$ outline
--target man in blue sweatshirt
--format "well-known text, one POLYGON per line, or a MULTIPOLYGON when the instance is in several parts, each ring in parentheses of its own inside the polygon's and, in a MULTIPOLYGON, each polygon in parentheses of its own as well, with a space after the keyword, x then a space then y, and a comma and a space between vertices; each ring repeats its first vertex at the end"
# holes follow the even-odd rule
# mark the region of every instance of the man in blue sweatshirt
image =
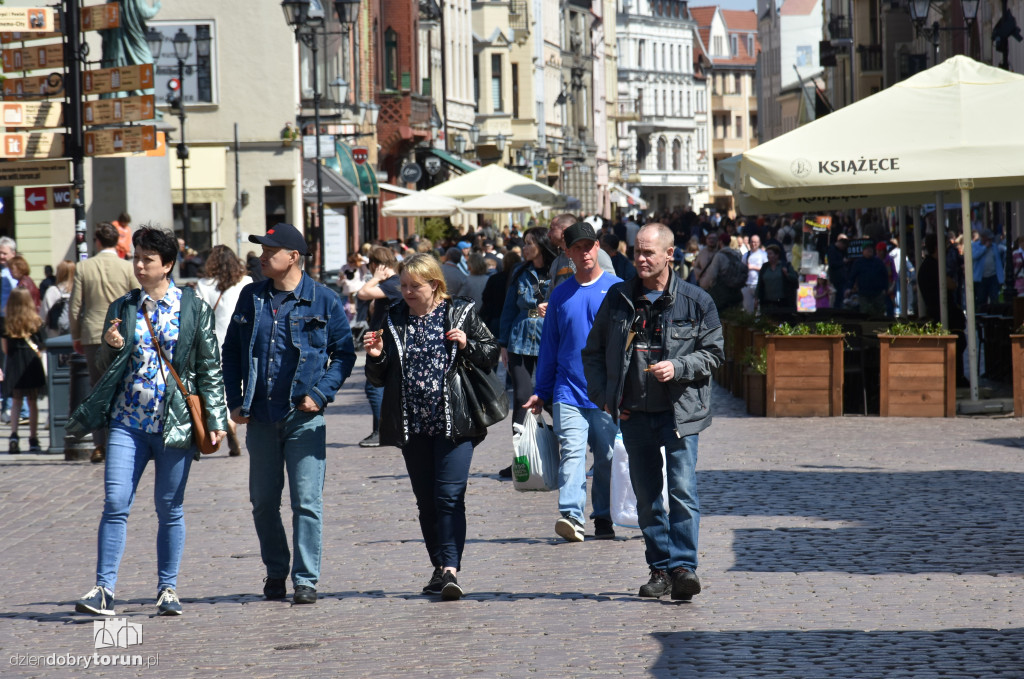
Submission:
POLYGON ((611 539, 615 537, 610 515, 610 472, 617 427, 610 415, 589 400, 581 356, 595 316, 609 289, 621 279, 601 269, 598 259, 600 249, 597 235, 590 223, 578 222, 564 231, 566 253, 575 266, 575 275, 556 287, 549 298, 535 375, 535 392, 523 407, 538 415, 546 403, 553 402, 554 428, 560 444, 559 487, 559 509, 561 516, 555 524, 555 532, 569 542, 583 542, 586 501, 586 450, 588 442, 594 456, 594 470, 592 496, 596 539, 611 539))

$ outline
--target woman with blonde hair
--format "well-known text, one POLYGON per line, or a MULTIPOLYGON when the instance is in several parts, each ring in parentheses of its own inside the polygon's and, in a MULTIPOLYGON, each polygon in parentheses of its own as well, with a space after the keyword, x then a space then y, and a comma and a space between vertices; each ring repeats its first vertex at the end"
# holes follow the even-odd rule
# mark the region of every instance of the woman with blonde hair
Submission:
MULTIPOLYGON (((247 285, 253 282, 252 276, 247 275, 245 264, 226 245, 217 245, 210 252, 205 263, 204 278, 199 279, 196 284, 197 296, 207 303, 213 311, 218 347, 223 346, 229 324, 241 291, 247 285)), ((241 456, 236 423, 228 418, 228 440, 229 456, 241 456)))
POLYGON ((464 594, 455 577, 460 568, 466 532, 465 497, 473 448, 487 433, 473 422, 463 394, 454 391, 462 382, 453 378, 460 363, 471 363, 481 370, 494 369, 499 359, 499 346, 467 298, 450 298, 439 262, 429 254, 418 253, 405 260, 399 268, 402 301, 391 307, 381 331, 364 333, 363 343, 367 354, 366 375, 370 383, 384 388, 379 437, 381 444, 401 447, 417 504, 421 531, 434 571, 423 593, 440 594, 443 600, 457 600, 464 594))
POLYGON ((73 260, 64 260, 57 265, 55 284, 48 287, 42 299, 40 314, 46 325, 46 336, 51 337, 70 333, 69 313, 70 299, 76 265, 73 260), (50 318, 51 314, 54 318, 50 318))
MULTIPOLYGON (((4 337, 0 340, 5 357, 4 366, 3 397, 13 399, 11 413, 20 413, 23 398, 28 400, 29 416, 29 452, 34 453, 42 452, 37 436, 38 420, 38 397, 47 384, 42 361, 42 354, 45 344, 42 319, 36 311, 36 306, 28 289, 19 286, 11 291, 7 301, 4 337)), ((21 453, 18 432, 19 418, 15 416, 11 418, 11 431, 9 445, 9 454, 21 453)))

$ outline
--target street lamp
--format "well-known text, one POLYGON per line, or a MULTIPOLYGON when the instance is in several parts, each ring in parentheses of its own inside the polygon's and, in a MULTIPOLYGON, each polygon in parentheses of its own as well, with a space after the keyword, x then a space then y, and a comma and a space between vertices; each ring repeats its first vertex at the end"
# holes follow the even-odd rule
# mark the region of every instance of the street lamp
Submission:
MULTIPOLYGON (((922 34, 931 39, 933 48, 933 64, 937 64, 939 56, 939 31, 958 31, 962 30, 968 32, 965 44, 965 52, 970 53, 970 35, 977 18, 980 0, 960 0, 965 26, 961 27, 954 26, 948 27, 942 27, 937 19, 933 21, 929 28, 925 27, 933 0, 909 0, 908 8, 917 33, 922 34)), ((935 0, 936 4, 942 0, 935 0)))
POLYGON ((503 154, 506 144, 508 137, 502 133, 498 133, 495 137, 494 143, 497 150, 498 150, 499 154, 503 154))
POLYGON ((460 157, 464 156, 467 144, 467 140, 465 136, 460 133, 456 133, 453 138, 455 149, 457 153, 460 157))
POLYGON ((474 147, 478 144, 480 135, 480 128, 475 124, 469 127, 469 134, 470 140, 474 146, 474 147))
MULTIPOLYGON (((186 70, 186 62, 190 56, 193 38, 180 28, 171 41, 178 64, 178 78, 177 97, 169 102, 172 108, 177 108, 180 127, 180 138, 176 148, 176 155, 181 163, 182 205, 182 235, 187 247, 189 242, 190 224, 186 179, 187 161, 189 157, 189 150, 186 142, 185 123, 187 117, 184 102, 184 78, 186 70)), ((145 35, 154 63, 161 54, 163 35, 159 30, 151 29, 145 35)), ((207 36, 197 36, 195 40, 197 57, 201 59, 209 58, 211 37, 207 36)))

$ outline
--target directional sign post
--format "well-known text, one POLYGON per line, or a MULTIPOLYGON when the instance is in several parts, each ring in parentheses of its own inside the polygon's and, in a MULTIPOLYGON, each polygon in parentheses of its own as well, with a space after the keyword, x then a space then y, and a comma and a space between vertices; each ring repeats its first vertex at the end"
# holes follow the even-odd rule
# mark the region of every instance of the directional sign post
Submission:
POLYGON ((24 162, 7 161, 0 163, 0 186, 40 185, 51 184, 62 184, 68 182, 70 178, 70 164, 68 160, 58 160, 54 161, 24 162))
POLYGON ((54 128, 63 126, 63 105, 59 102, 2 102, 0 106, 0 124, 7 128, 54 128))
POLYGON ((83 102, 83 117, 85 125, 101 125, 153 119, 155 112, 155 95, 138 96, 83 102))
POLYGON ((119 128, 104 129, 85 132, 84 137, 85 155, 90 156, 108 155, 129 152, 136 152, 152 150, 156 148, 156 130, 153 125, 119 128))
POLYGON ((0 31, 8 32, 10 31, 32 33, 41 33, 54 32, 55 28, 54 15, 54 10, 50 8, 14 8, 2 7, 0 11, 0 31))
POLYGON ((81 8, 81 23, 83 31, 98 30, 106 30, 120 27, 120 7, 117 2, 81 8))
POLYGON ((64 155, 64 135, 53 133, 8 133, 0 135, 0 158, 8 159, 51 158, 57 158, 64 155))
POLYGON ((47 76, 34 76, 22 78, 9 78, 3 81, 3 93, 4 99, 13 99, 21 101, 36 99, 44 99, 55 96, 63 96, 62 88, 63 76, 57 72, 47 76))
POLYGON ((3 72, 17 72, 50 68, 59 68, 63 66, 64 46, 60 43, 36 45, 19 49, 7 49, 2 51, 3 72))
POLYGON ((70 208, 73 204, 73 191, 71 186, 57 186, 53 187, 33 187, 25 189, 25 211, 35 211, 65 208, 70 208))
POLYGON ((140 64, 136 65, 84 71, 82 75, 82 86, 83 94, 98 94, 122 91, 152 89, 154 85, 153 64, 140 64))

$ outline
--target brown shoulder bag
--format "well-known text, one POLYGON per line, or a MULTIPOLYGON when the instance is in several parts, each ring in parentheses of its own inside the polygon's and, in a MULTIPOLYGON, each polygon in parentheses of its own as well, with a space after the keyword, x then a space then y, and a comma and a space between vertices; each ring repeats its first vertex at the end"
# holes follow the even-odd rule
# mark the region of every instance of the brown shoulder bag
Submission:
POLYGON ((208 412, 202 397, 197 393, 192 395, 186 390, 175 369, 164 355, 153 326, 146 311, 142 311, 158 356, 158 361, 166 385, 166 375, 163 367, 165 363, 185 399, 192 423, 193 438, 196 446, 202 454, 212 454, 218 450, 220 443, 215 446, 211 445, 207 423, 208 412))

